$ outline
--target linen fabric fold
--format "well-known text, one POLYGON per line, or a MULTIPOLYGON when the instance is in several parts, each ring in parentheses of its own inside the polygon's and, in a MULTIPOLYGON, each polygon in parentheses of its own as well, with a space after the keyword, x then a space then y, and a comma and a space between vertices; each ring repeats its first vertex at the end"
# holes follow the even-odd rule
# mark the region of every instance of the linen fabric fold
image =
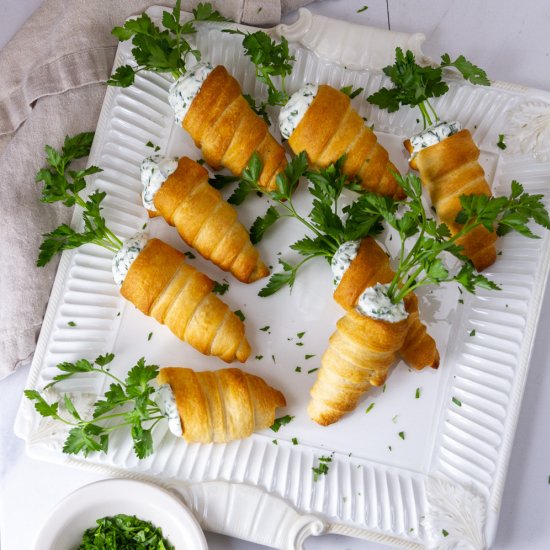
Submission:
MULTIPOLYGON (((40 202, 41 189, 34 181, 35 174, 44 164, 44 147, 46 143, 60 149, 66 135, 95 130, 118 42, 110 30, 132 15, 137 15, 153 5, 173 7, 176 1, 126 0, 45 0, 42 5, 0 52, 0 198, 4 213, 0 220, 0 342, 0 380, 32 356, 58 263, 57 258, 44 268, 35 267, 42 235, 71 220, 71 211, 60 205, 47 205, 40 202)), ((308 4, 314 0, 209 0, 215 9, 234 21, 255 25, 270 25, 278 23, 282 14, 308 4)), ((193 0, 182 0, 182 9, 189 11, 200 2, 193 0)))

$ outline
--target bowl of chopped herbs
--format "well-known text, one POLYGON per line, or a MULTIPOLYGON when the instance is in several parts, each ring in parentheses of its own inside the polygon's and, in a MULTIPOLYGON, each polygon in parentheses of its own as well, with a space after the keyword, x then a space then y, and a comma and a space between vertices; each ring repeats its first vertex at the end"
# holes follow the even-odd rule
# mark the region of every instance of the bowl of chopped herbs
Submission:
POLYGON ((139 481, 123 479, 111 479, 92 483, 80 488, 67 496, 54 508, 35 539, 33 550, 207 550, 206 539, 197 521, 181 500, 171 493, 155 485, 139 481))

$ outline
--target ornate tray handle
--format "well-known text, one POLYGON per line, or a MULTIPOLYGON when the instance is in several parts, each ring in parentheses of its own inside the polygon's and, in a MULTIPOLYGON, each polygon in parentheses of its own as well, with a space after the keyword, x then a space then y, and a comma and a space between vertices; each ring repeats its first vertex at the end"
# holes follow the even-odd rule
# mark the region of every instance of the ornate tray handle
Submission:
POLYGON ((171 482, 168 487, 182 497, 186 505, 190 508, 201 525, 206 530, 224 534, 282 550, 301 550, 305 539, 311 535, 317 536, 326 532, 327 524, 315 515, 302 515, 282 499, 271 494, 260 488, 249 485, 232 483, 221 481, 211 481, 202 483, 186 484, 179 482, 171 482))
POLYGON ((351 69, 380 69, 394 62, 395 48, 399 47, 413 51, 419 63, 430 64, 430 59, 423 54, 421 46, 425 39, 425 35, 420 33, 411 34, 391 31, 333 19, 313 13, 303 7, 299 12, 299 16, 296 22, 290 25, 280 24, 272 29, 277 36, 283 35, 291 42, 297 42, 316 53, 322 58, 345 66, 351 69))

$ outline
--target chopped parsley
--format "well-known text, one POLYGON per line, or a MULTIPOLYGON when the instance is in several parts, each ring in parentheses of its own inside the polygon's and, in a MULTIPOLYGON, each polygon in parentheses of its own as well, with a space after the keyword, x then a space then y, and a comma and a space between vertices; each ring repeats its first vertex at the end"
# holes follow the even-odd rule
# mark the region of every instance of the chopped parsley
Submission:
POLYGON ((405 440, 405 432, 402 431, 398 433, 398 436, 403 440, 405 440))
POLYGON ((332 457, 324 456, 318 458, 319 464, 317 467, 312 467, 314 481, 317 482, 321 475, 327 475, 329 468, 329 463, 332 462, 332 457))
POLYGON ((415 399, 419 399, 421 395, 421 391, 420 388, 416 388, 415 397, 415 399))
POLYGON ((320 369, 316 368, 314 368, 309 370, 308 369, 307 373, 310 374, 320 369))
POLYGON ((398 419, 398 415, 396 415, 392 418, 392 422, 395 424, 397 423, 398 419))
POLYGON ((238 310, 234 311, 235 315, 242 321, 244 322, 246 317, 245 316, 241 310, 238 310))
POLYGON ((295 437, 294 436, 291 440, 293 444, 294 445, 298 445, 298 439, 295 437))
POLYGON ((278 432, 281 427, 286 425, 292 421, 295 417, 289 415, 285 415, 285 416, 274 419, 276 420, 270 428, 273 432, 278 432))
POLYGON ((72 321, 70 321, 66 324, 69 326, 73 327, 77 326, 76 322, 72 321))
POLYGON ((472 337, 476 335, 476 331, 474 328, 471 332, 470 330, 469 336, 472 337))
POLYGON ((214 288, 213 286, 212 292, 216 294, 223 295, 228 291, 229 287, 229 283, 225 282, 226 283, 219 283, 215 281, 214 284, 214 288))
POLYGON ((147 147, 153 148, 155 152, 157 152, 161 149, 160 148, 159 146, 154 144, 152 141, 148 141, 146 144, 147 147))
POLYGON ((302 372, 301 368, 300 366, 296 366, 295 371, 296 372, 302 372))
POLYGON ((305 357, 306 361, 307 360, 311 358, 315 357, 315 354, 306 354, 305 357))
POLYGON ((304 345, 303 342, 296 342, 296 346, 299 346, 300 347, 304 345))
POLYGON ((152 337, 153 333, 154 332, 150 332, 148 335, 147 340, 150 341, 152 337))
POLYGON ((374 408, 375 404, 374 402, 370 404, 369 405, 366 409, 365 413, 367 414, 368 413, 374 408))
POLYGON ((269 331, 270 327, 271 326, 265 326, 261 328, 258 330, 266 332, 269 331))
POLYGON ((187 258, 191 259, 195 259, 196 257, 192 252, 188 251, 187 250, 184 254, 187 258))
POLYGON ((498 148, 502 149, 500 150, 505 150, 507 147, 506 143, 504 141, 504 134, 499 134, 499 136, 497 144, 496 144, 498 148))
POLYGON ((447 531, 444 529, 442 529, 442 533, 443 537, 447 537, 449 535, 448 531, 447 531))
POLYGON ((263 359, 263 355, 256 355, 255 358, 256 360, 260 360, 263 359))
POLYGON ((462 402, 460 400, 453 396, 452 398, 452 402, 456 405, 460 407, 462 406, 462 402))
POLYGON ((358 9, 356 13, 361 13, 366 11, 367 9, 368 11, 368 7, 369 6, 365 5, 364 6, 359 9, 358 9))
POLYGON ((297 337, 300 339, 304 337, 302 336, 304 336, 306 332, 299 332, 298 334, 297 332, 297 337))

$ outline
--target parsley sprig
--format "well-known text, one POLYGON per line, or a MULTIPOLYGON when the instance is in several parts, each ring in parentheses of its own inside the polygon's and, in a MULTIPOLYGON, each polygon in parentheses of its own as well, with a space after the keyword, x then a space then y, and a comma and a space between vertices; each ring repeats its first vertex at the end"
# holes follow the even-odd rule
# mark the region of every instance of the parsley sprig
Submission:
MULTIPOLYGON (((255 66, 256 77, 267 86, 268 97, 267 105, 282 106, 288 101, 289 97, 285 87, 285 78, 291 74, 295 57, 290 53, 287 39, 283 36, 278 43, 271 39, 269 35, 263 31, 259 31, 252 33, 245 32, 238 30, 227 29, 223 31, 232 34, 238 34, 243 36, 242 44, 246 54, 255 66), (275 84, 273 77, 280 77, 280 88, 275 84)), ((259 109, 265 111, 265 104, 261 104, 259 109)))
POLYGON ((478 288, 499 289, 498 285, 476 272, 472 264, 464 255, 460 239, 481 225, 489 231, 496 231, 499 236, 514 230, 529 238, 538 238, 527 225, 530 220, 550 230, 550 219, 542 200, 544 196, 525 193, 522 185, 516 181, 512 181, 510 197, 492 197, 481 195, 464 195, 460 197, 461 209, 455 221, 463 226, 453 236, 445 223, 439 224, 425 212, 422 200, 422 183, 416 175, 410 173, 405 176, 395 175, 408 198, 400 202, 373 194, 364 194, 364 208, 373 215, 380 215, 399 235, 401 242, 400 259, 395 275, 386 293, 393 303, 397 303, 410 293, 422 286, 455 281, 472 294, 478 288), (451 273, 444 263, 442 257, 445 252, 455 256, 462 263, 457 273, 451 273), (406 243, 412 236, 415 240, 407 252, 406 243))
POLYGON ((93 243, 115 252, 122 246, 122 242, 106 227, 104 219, 101 214, 101 203, 106 196, 105 192, 96 191, 84 199, 80 194, 86 187, 85 177, 103 171, 95 165, 83 170, 73 171, 69 169, 73 160, 84 157, 89 154, 94 135, 94 132, 85 132, 72 137, 66 136, 61 152, 46 144, 45 149, 49 166, 39 171, 36 176, 36 182, 44 182, 41 201, 47 203, 61 202, 66 206, 70 207, 76 204, 83 209, 84 230, 79 233, 66 224, 62 224, 53 231, 44 235, 44 239, 41 245, 37 265, 44 266, 52 259, 54 255, 63 250, 75 248, 87 243, 93 243))
POLYGON ((270 227, 283 217, 293 218, 300 222, 310 233, 289 247, 305 257, 297 264, 292 265, 283 260, 279 260, 284 272, 273 274, 267 285, 258 294, 263 297, 270 296, 287 285, 292 288, 298 271, 306 262, 317 257, 325 257, 329 262, 342 244, 347 241, 358 239, 381 232, 380 215, 373 215, 363 208, 364 196, 360 195, 354 203, 341 209, 338 202, 344 188, 361 191, 359 181, 346 175, 343 171, 344 157, 325 169, 309 170, 306 152, 302 152, 290 161, 284 171, 276 176, 276 190, 269 192, 257 185, 262 169, 262 162, 258 154, 253 154, 246 168, 243 172, 241 181, 228 202, 240 205, 251 191, 258 191, 272 199, 276 204, 269 207, 264 215, 256 218, 250 230, 251 241, 255 244, 259 242, 270 227), (303 175, 310 181, 308 191, 313 196, 312 209, 307 215, 300 214, 292 200, 300 179, 303 175))
POLYGON ((424 129, 440 120, 429 99, 444 95, 449 89, 448 84, 443 81, 443 69, 452 67, 459 71, 463 78, 476 85, 491 85, 485 72, 461 55, 453 62, 448 54, 442 54, 440 66, 435 67, 428 66, 422 67, 416 63, 413 51, 407 50, 405 54, 401 48, 396 48, 396 59, 394 64, 386 67, 382 70, 390 79, 394 86, 392 89, 384 87, 368 97, 367 101, 389 112, 395 112, 402 105, 418 106, 422 114, 424 129))
POLYGON ((78 412, 69 395, 65 393, 62 397, 65 408, 70 415, 69 419, 59 414, 60 401, 48 403, 41 393, 36 390, 25 390, 24 395, 35 403, 35 409, 42 417, 50 417, 72 427, 63 446, 63 452, 67 454, 83 453, 85 457, 91 452, 108 452, 109 437, 112 432, 125 427, 130 428, 135 455, 142 460, 153 453, 152 430, 164 416, 152 397, 155 388, 150 383, 158 375, 158 366, 146 364, 144 358, 139 359, 135 366, 129 371, 124 381, 115 376, 107 367, 114 359, 114 354, 107 354, 98 357, 92 362, 82 358, 74 363, 64 362, 56 366, 62 373, 57 376, 43 389, 47 389, 73 376, 88 373, 99 373, 113 380, 103 397, 95 402, 92 418, 86 419, 78 412))
POLYGON ((181 23, 181 0, 177 0, 175 7, 171 12, 164 11, 162 17, 163 31, 150 18, 145 12, 137 18, 126 21, 123 26, 113 28, 112 34, 122 41, 132 39, 133 48, 132 52, 136 65, 124 65, 119 67, 107 82, 108 85, 126 87, 133 84, 137 73, 146 70, 161 73, 171 73, 176 79, 186 73, 186 58, 190 55, 200 62, 201 52, 191 46, 186 37, 196 33, 195 22, 212 21, 217 22, 229 21, 211 7, 211 3, 200 3, 193 11, 193 18, 181 23))

